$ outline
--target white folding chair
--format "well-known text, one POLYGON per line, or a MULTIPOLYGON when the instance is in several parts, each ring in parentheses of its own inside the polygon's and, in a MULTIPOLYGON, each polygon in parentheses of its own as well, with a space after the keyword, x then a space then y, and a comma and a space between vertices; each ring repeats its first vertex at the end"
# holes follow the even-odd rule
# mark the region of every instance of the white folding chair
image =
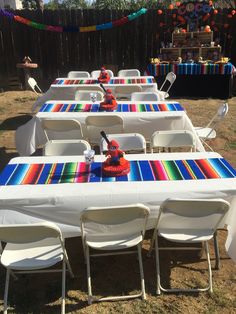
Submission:
POLYGON ((128 299, 139 297, 146 298, 145 291, 145 287, 141 251, 142 242, 144 238, 147 220, 150 211, 149 208, 141 204, 133 204, 129 205, 104 207, 91 207, 81 213, 81 227, 82 239, 87 268, 88 296, 88 303, 90 304, 94 301, 102 301, 128 299), (110 251, 118 251, 127 249, 136 246, 137 246, 141 281, 141 293, 133 295, 127 295, 108 297, 103 297, 98 299, 93 296, 92 291, 90 269, 90 257, 94 256, 113 255, 118 255, 134 253, 137 252, 132 251, 112 253, 90 254, 90 248, 97 250, 110 251))
POLYGON ((122 99, 131 99, 131 94, 136 92, 140 92, 142 91, 142 87, 139 85, 120 85, 115 87, 115 92, 114 92, 116 97, 122 99))
MULTIPOLYGON (((125 151, 126 153, 130 151, 135 152, 142 152, 146 153, 146 141, 143 135, 138 133, 124 133, 122 134, 113 134, 109 135, 107 134, 108 139, 111 140, 115 140, 119 143, 119 147, 120 149, 125 151)), ((104 138, 101 138, 100 145, 100 151, 102 155, 106 150, 107 152, 107 144, 104 138)))
POLYGON ((131 77, 136 76, 134 77, 139 76, 141 76, 140 71, 137 69, 125 69, 123 70, 119 70, 117 76, 120 77, 129 77, 129 76, 131 77))
POLYGON ((85 71, 70 71, 67 76, 69 77, 67 78, 88 78, 90 77, 90 73, 85 71))
POLYGON ((208 246, 208 241, 212 239, 217 228, 230 208, 230 204, 222 199, 167 199, 160 207, 159 215, 153 235, 149 252, 149 255, 152 251, 154 242, 155 242, 157 280, 157 294, 161 294, 161 291, 170 292, 176 292, 183 291, 187 292, 200 291, 208 291, 213 292, 212 285, 212 275, 210 258, 208 246), (162 237, 172 242, 185 243, 204 243, 208 265, 209 279, 209 283, 207 287, 203 288, 181 289, 177 289, 173 288, 167 289, 162 286, 160 280, 161 273, 160 268, 159 250, 192 250, 197 248, 195 247, 164 247, 160 248, 158 244, 158 236, 162 237))
POLYGON ((45 135, 47 139, 47 141, 58 139, 62 140, 67 139, 79 139, 83 138, 83 134, 82 129, 80 122, 74 119, 42 119, 41 121, 41 125, 45 133, 45 135))
POLYGON ((228 112, 228 103, 222 103, 224 104, 220 105, 216 113, 206 126, 207 127, 195 127, 197 134, 203 141, 210 139, 212 139, 216 137, 216 133, 215 128, 218 126, 219 122, 223 120, 227 114, 228 112))
POLYGON ((0 240, 7 243, 1 255, 1 263, 6 269, 6 277, 4 297, 4 314, 7 314, 7 307, 8 291, 10 276, 19 273, 23 273, 62 272, 62 298, 61 313, 65 313, 65 292, 66 270, 68 267, 71 277, 74 277, 69 261, 60 229, 54 223, 48 222, 41 222, 43 223, 8 225, 0 225, 0 240), (62 269, 58 270, 56 269, 46 269, 62 261, 62 269))
POLYGON ((161 149, 165 149, 166 148, 170 151, 171 148, 178 147, 189 147, 191 152, 192 151, 196 151, 196 141, 194 136, 192 132, 187 130, 170 130, 166 131, 157 131, 153 133, 150 141, 150 145, 151 153, 153 153, 154 148, 158 148, 158 152, 161 152, 161 149))
POLYGON ((135 92, 131 94, 131 101, 157 101, 161 100, 157 92, 135 92))
POLYGON ((104 95, 103 93, 99 91, 89 90, 77 90, 75 94, 75 100, 82 101, 96 101, 101 102, 103 99, 104 95))
POLYGON ((90 150, 91 148, 90 144, 87 141, 83 140, 51 140, 46 143, 43 149, 43 155, 46 156, 66 156, 79 155, 83 155, 84 150, 90 150))
MULTIPOLYGON (((99 76, 101 72, 101 70, 95 70, 91 72, 91 77, 97 79, 99 76)), ((107 69, 106 70, 110 77, 114 77, 114 74, 111 70, 107 69)))
POLYGON ((164 99, 169 97, 169 94, 168 93, 173 84, 176 79, 176 74, 172 72, 169 72, 166 76, 164 81, 161 87, 160 88, 159 93, 162 94, 164 99))
POLYGON ((121 117, 117 115, 103 115, 102 112, 99 116, 97 115, 91 115, 86 118, 85 123, 86 125, 88 138, 90 143, 92 143, 96 144, 100 143, 101 136, 100 133, 102 130, 106 132, 105 133, 109 134, 122 133, 124 132, 124 123, 122 117, 121 117))
POLYGON ((31 77, 29 77, 28 80, 28 84, 34 92, 38 95, 43 94, 42 90, 40 88, 37 83, 35 79, 31 77))

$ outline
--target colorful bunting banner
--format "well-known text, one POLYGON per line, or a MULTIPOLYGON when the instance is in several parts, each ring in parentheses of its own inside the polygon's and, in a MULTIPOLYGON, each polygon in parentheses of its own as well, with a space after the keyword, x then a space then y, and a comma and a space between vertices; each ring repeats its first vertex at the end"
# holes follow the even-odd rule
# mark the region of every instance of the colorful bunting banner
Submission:
POLYGON ((0 15, 4 16, 10 19, 15 21, 37 29, 56 32, 89 32, 110 29, 114 27, 123 25, 137 18, 148 11, 146 10, 148 9, 142 8, 140 10, 120 19, 116 20, 106 23, 98 25, 88 26, 77 27, 63 26, 55 26, 38 23, 14 14, 7 11, 3 9, 0 9, 0 15))

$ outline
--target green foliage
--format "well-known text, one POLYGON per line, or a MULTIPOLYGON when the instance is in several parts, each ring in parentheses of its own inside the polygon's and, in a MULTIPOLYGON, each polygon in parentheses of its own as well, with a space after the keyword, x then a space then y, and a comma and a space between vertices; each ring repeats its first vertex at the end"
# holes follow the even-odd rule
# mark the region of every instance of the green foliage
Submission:
POLYGON ((24 9, 35 9, 37 8, 36 1, 34 0, 22 0, 22 5, 24 9))

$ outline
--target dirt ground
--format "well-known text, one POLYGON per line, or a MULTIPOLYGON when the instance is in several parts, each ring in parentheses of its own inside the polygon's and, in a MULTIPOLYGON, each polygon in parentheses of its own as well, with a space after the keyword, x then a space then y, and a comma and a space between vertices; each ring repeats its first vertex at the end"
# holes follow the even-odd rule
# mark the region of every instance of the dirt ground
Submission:
MULTIPOLYGON (((146 302, 136 299, 128 301, 96 303, 88 306, 87 301, 86 267, 84 263, 80 238, 69 239, 66 243, 73 270, 76 275, 75 279, 67 278, 67 285, 66 313, 203 313, 236 313, 236 265, 227 255, 224 248, 227 230, 219 231, 221 263, 220 271, 214 268, 215 263, 212 243, 210 244, 213 272, 213 294, 205 293, 178 294, 174 293, 156 296, 155 291, 156 284, 155 271, 155 257, 148 258, 146 253, 150 242, 151 232, 147 233, 143 251, 143 259, 147 298, 146 302)), ((60 313, 61 279, 60 275, 44 274, 46 275, 33 275, 21 276, 18 281, 11 280, 9 294, 10 313, 60 313)), ((133 255, 127 256, 99 258, 92 262, 92 282, 95 295, 113 295, 121 293, 135 293, 139 288, 139 276, 137 260, 133 255)), ((0 172, 10 159, 18 155, 15 148, 14 135, 16 128, 25 123, 32 117, 31 108, 36 98, 32 92, 28 91, 0 92, 0 172)), ((207 265, 204 254, 183 251, 179 255, 165 252, 161 253, 161 264, 163 284, 175 286, 193 287, 206 284, 207 280, 206 273, 207 265)), ((211 141, 210 146, 229 161, 236 168, 236 98, 228 99, 229 107, 229 113, 219 126, 217 130, 217 138, 211 141)), ((195 126, 205 126, 215 113, 222 100, 212 99, 180 99, 178 100, 184 107, 195 126)), ((5 270, 0 266, 0 311, 2 305, 4 286, 5 270)))

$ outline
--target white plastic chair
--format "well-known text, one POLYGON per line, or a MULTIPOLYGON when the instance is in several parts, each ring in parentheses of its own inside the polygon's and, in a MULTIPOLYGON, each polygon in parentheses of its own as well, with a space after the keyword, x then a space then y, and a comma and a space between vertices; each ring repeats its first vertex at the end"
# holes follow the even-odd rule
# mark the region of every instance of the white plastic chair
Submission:
POLYGON ((115 87, 115 92, 114 92, 116 97, 119 98, 131 99, 131 94, 136 92, 140 92, 142 91, 142 87, 139 85, 120 85, 115 87))
MULTIPOLYGON (((141 152, 139 151, 146 153, 146 141, 143 135, 138 133, 125 133, 123 134, 115 134, 107 135, 108 139, 111 140, 116 140, 119 144, 119 149, 123 150, 127 153, 128 151, 141 152)), ((102 155, 106 150, 107 152, 107 144, 104 138, 101 138, 100 145, 100 151, 102 155)))
POLYGON ((90 103, 93 99, 98 102, 99 102, 103 100, 104 95, 103 93, 99 91, 89 90, 77 90, 75 94, 75 100, 82 101, 90 101, 90 103))
POLYGON ((154 241, 155 243, 157 280, 157 294, 161 294, 161 291, 170 292, 176 292, 183 291, 187 292, 202 291, 208 291, 213 292, 212 285, 212 275, 210 258, 208 246, 208 241, 212 239, 217 228, 230 208, 230 204, 222 199, 167 199, 160 207, 159 215, 153 235, 149 252, 149 255, 153 248, 154 241), (160 280, 161 270, 160 272, 159 250, 180 250, 197 249, 184 246, 185 247, 166 247, 160 248, 158 244, 158 235, 172 242, 185 243, 204 243, 208 265, 209 279, 209 283, 207 287, 203 288, 181 289, 177 289, 173 288, 167 289, 162 286, 160 280))
POLYGON ((28 82, 28 84, 34 92, 38 95, 43 94, 42 90, 40 88, 37 83, 35 79, 31 77, 29 77, 28 82))
POLYGON ((163 149, 168 148, 170 152, 170 148, 177 147, 189 147, 191 152, 192 151, 196 151, 196 141, 194 136, 192 132, 187 130, 169 130, 167 131, 157 131, 153 133, 150 141, 150 145, 151 153, 153 153, 154 148, 158 148, 158 152, 161 152, 161 148, 163 149))
POLYGON ((1 258, 1 264, 7 269, 6 276, 4 299, 4 314, 7 314, 7 304, 10 275, 16 277, 15 274, 20 273, 27 273, 58 272, 58 271, 62 272, 62 298, 61 313, 65 313, 65 293, 66 267, 69 270, 71 277, 74 277, 69 261, 60 229, 54 223, 48 222, 41 222, 43 223, 12 225, 0 225, 0 240, 7 243, 3 251, 1 258), (59 270, 55 269, 46 269, 60 262, 62 262, 62 269, 59 270))
POLYGON ((45 133, 47 140, 48 141, 58 139, 62 140, 67 139, 79 139, 83 138, 83 134, 82 129, 80 122, 74 119, 42 119, 41 121, 41 125, 45 133))
MULTIPOLYGON (((91 77, 97 79, 99 76, 101 72, 101 70, 95 70, 91 72, 91 77)), ((110 77, 114 77, 114 75, 112 71, 108 69, 106 69, 106 70, 110 77)))
POLYGON ((216 113, 206 126, 207 127, 195 127, 197 134, 203 141, 210 139, 212 139, 216 137, 216 132, 214 128, 215 128, 219 125, 217 124, 224 119, 228 112, 228 103, 222 103, 224 104, 220 105, 216 113))
POLYGON ((160 98, 157 92, 135 92, 131 94, 131 101, 159 101, 160 99, 160 98))
POLYGON ((94 301, 101 301, 129 299, 139 297, 146 298, 145 291, 145 287, 141 251, 142 242, 144 238, 147 220, 150 211, 149 208, 141 204, 133 204, 129 205, 104 207, 91 207, 81 213, 81 227, 82 239, 87 268, 88 296, 88 304, 90 304, 94 301), (117 255, 135 253, 134 251, 95 254, 90 254, 90 248, 97 250, 110 251, 110 250, 117 251, 124 250, 137 245, 141 282, 141 293, 133 295, 127 295, 108 297, 104 297, 97 299, 93 296, 92 291, 90 269, 90 257, 94 256, 111 255, 117 255))
POLYGON ((164 99, 169 97, 169 94, 168 93, 173 84, 176 79, 176 74, 172 72, 169 72, 166 76, 164 81, 161 87, 160 88, 159 93, 162 94, 164 99), (167 87, 164 91, 164 89, 167 85, 167 87))
POLYGON ((137 69, 126 69, 122 70, 119 70, 117 76, 120 77, 126 77, 141 76, 140 71, 137 69))
POLYGON ((102 130, 106 132, 105 133, 109 134, 122 133, 124 132, 124 123, 122 117, 121 117, 117 115, 104 115, 100 114, 102 115, 91 115, 87 117, 85 121, 86 125, 88 138, 90 143, 92 143, 96 144, 100 143, 101 136, 100 133, 102 130))
POLYGON ((52 140, 48 142, 44 145, 43 151, 43 155, 46 156, 66 156, 79 155, 83 155, 84 150, 90 150, 91 148, 90 144, 87 141, 83 140, 52 140))
POLYGON ((90 77, 90 73, 85 71, 70 71, 67 76, 69 77, 67 78, 88 78, 90 77))

